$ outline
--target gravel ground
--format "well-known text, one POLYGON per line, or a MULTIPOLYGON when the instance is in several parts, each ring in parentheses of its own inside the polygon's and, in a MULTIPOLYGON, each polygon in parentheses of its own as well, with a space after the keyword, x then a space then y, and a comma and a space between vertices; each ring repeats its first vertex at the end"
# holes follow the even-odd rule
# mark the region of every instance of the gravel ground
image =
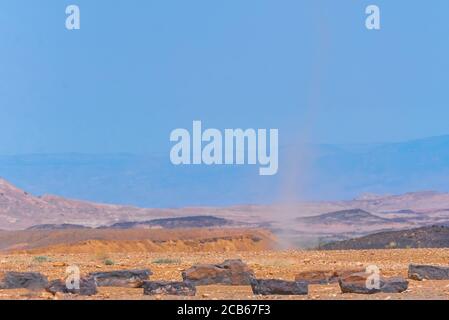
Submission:
MULTIPOLYGON (((45 274, 50 280, 64 277, 66 266, 77 265, 83 274, 95 271, 148 268, 153 271, 152 280, 181 280, 181 271, 197 263, 219 263, 226 259, 240 258, 250 266, 258 278, 275 278, 293 281, 297 272, 311 270, 331 270, 360 269, 372 264, 378 266, 383 276, 407 276, 408 263, 449 265, 449 249, 411 249, 391 250, 327 251, 300 251, 296 250, 282 251, 238 252, 158 253, 70 254, 28 255, 17 254, 13 255, 0 255, 0 271, 36 271, 45 274)), ((309 285, 309 296, 273 296, 265 297, 253 295, 249 286, 199 286, 195 297, 152 296, 143 296, 142 289, 108 288, 99 288, 99 293, 92 297, 83 297, 59 294, 55 296, 45 292, 33 292, 26 290, 0 290, 0 299, 258 299, 338 299, 449 299, 449 281, 410 281, 409 290, 399 294, 379 294, 369 295, 341 294, 338 284, 322 285, 309 285)))

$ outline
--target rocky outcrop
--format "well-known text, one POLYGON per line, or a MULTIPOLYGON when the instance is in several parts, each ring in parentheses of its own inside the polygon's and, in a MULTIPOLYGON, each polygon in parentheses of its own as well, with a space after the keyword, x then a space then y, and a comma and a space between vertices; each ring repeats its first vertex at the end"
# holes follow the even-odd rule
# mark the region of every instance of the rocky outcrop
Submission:
POLYGON ((408 277, 411 279, 420 281, 425 279, 428 280, 449 280, 449 267, 436 266, 428 265, 420 265, 410 264, 408 271, 408 277))
POLYGON ((144 281, 149 279, 149 277, 153 273, 148 269, 144 269, 142 270, 124 270, 105 272, 99 272, 91 273, 90 276, 94 278, 96 282, 98 287, 124 287, 137 288, 141 287, 144 281))
POLYGON ((184 281, 193 283, 195 285, 226 284, 229 285, 249 285, 254 275, 252 271, 248 267, 248 266, 239 259, 235 260, 227 260, 220 264, 213 265, 209 264, 195 265, 181 273, 184 281))
POLYGON ((342 293, 372 294, 377 293, 400 293, 408 289, 408 281, 401 277, 387 278, 380 277, 378 281, 371 281, 373 274, 364 272, 355 273, 345 277, 339 279, 339 283, 342 293))
POLYGON ((328 243, 320 246, 320 250, 357 250, 366 249, 405 248, 445 248, 449 247, 449 227, 445 226, 427 226, 418 228, 393 231, 385 231, 369 234, 365 236, 346 240, 328 243))
POLYGON ((71 288, 69 289, 65 281, 59 279, 50 282, 50 284, 46 287, 46 291, 47 291, 53 294, 60 293, 65 293, 76 294, 86 296, 96 295, 97 291, 97 287, 95 279, 91 277, 80 278, 79 288, 71 288))
POLYGON ((303 281, 288 281, 273 279, 251 279, 251 284, 252 290, 255 295, 308 295, 308 283, 303 281))
POLYGON ((190 296, 195 296, 196 292, 196 288, 192 283, 186 282, 178 282, 156 281, 144 281, 143 286, 145 296, 146 295, 167 295, 190 296))
POLYGON ((47 277, 39 273, 35 272, 7 272, 0 275, 0 289, 19 289, 21 288, 33 290, 41 290, 45 289, 48 284, 47 277))

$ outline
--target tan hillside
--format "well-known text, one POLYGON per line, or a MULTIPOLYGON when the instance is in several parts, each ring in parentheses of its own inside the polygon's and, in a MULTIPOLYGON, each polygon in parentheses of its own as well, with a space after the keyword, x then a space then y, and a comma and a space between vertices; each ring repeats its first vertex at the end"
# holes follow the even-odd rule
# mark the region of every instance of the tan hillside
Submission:
POLYGON ((159 229, 155 230, 141 229, 118 230, 104 229, 77 229, 75 230, 64 230, 36 231, 32 230, 22 231, 8 231, 0 232, 0 250, 7 252, 52 253, 86 253, 109 252, 181 252, 214 251, 220 252, 231 251, 254 251, 272 249, 276 247, 276 239, 269 231, 254 229, 185 229, 169 230, 159 229))

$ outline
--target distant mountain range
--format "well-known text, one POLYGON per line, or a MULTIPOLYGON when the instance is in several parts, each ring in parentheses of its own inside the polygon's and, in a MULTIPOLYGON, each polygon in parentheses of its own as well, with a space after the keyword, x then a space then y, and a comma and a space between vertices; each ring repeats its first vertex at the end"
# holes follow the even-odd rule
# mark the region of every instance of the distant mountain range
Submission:
POLYGON ((29 229, 33 231, 80 229, 96 229, 100 228, 119 229, 227 228, 231 227, 256 228, 265 228, 276 234, 285 246, 303 247, 315 246, 320 243, 354 238, 382 231, 400 230, 432 225, 449 225, 449 193, 431 192, 419 192, 385 196, 368 194, 353 200, 341 201, 328 201, 300 202, 289 205, 276 204, 270 205, 242 205, 218 207, 205 206, 164 209, 105 204, 71 199, 53 195, 35 196, 14 186, 5 180, 0 179, 0 229, 9 230, 18 230, 29 229))
POLYGON ((0 229, 12 229, 14 230, 28 228, 35 225, 57 225, 73 227, 72 225, 97 226, 114 223, 122 221, 139 220, 148 220, 148 218, 166 218, 174 215, 170 210, 146 209, 128 206, 114 205, 96 203, 65 198, 51 195, 35 196, 14 186, 5 180, 0 179, 0 229))
POLYGON ((19 230, 23 229, 36 230, 57 230, 98 228, 121 229, 150 228, 196 228, 240 226, 251 227, 259 226, 257 219, 250 218, 248 222, 244 213, 246 209, 235 212, 229 211, 217 212, 216 208, 203 207, 199 208, 168 209, 146 208, 96 203, 50 195, 36 196, 18 188, 4 179, 0 179, 0 229, 9 230, 19 230), (215 212, 218 216, 213 216, 208 212, 215 212))
POLYGON ((270 177, 259 177, 256 166, 172 166, 167 155, 103 154, 99 155, 77 154, 45 154, 0 156, 0 175, 20 188, 36 195, 53 194, 64 197, 104 203, 160 208, 190 206, 226 206, 238 204, 267 204, 295 199, 310 200, 351 199, 363 193, 398 194, 413 191, 428 190, 449 191, 449 135, 399 143, 360 145, 316 145, 286 146, 280 149, 279 175, 270 177))

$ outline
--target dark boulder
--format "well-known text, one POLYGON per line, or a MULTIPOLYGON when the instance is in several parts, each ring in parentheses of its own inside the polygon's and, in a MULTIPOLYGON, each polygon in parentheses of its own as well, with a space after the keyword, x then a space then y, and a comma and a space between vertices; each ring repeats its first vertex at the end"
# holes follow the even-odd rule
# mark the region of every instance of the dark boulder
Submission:
POLYGON ((449 280, 449 267, 445 267, 428 265, 419 265, 409 264, 408 277, 411 279, 420 281, 424 279, 429 280, 449 280))
POLYGON ((379 282, 377 286, 373 283, 371 283, 370 279, 371 273, 359 272, 350 275, 339 279, 339 283, 342 293, 372 294, 381 292, 386 293, 400 293, 408 289, 408 281, 401 277, 387 278, 380 277, 379 282))
POLYGON ((195 265, 183 272, 182 275, 183 279, 196 285, 224 284, 231 285, 249 285, 251 280, 254 276, 253 272, 248 267, 248 266, 239 259, 234 260, 227 260, 220 264, 215 265, 209 264, 195 265))
POLYGON ((196 292, 196 288, 192 283, 186 282, 178 282, 156 281, 144 281, 143 283, 144 295, 167 295, 190 296, 195 296, 196 292))
POLYGON ((33 290, 43 290, 48 284, 47 277, 37 272, 5 272, 0 277, 0 289, 18 289, 23 288, 33 290))
POLYGON ((65 293, 76 294, 84 296, 89 296, 97 294, 97 286, 94 278, 90 277, 80 278, 79 289, 69 289, 67 286, 65 281, 60 279, 52 281, 50 283, 46 288, 47 291, 53 294, 60 293, 65 293))
POLYGON ((408 284, 409 284, 407 280, 401 277, 394 277, 386 279, 381 279, 381 292, 386 293, 399 293, 403 292, 408 289, 408 284))
POLYGON ((255 295, 308 295, 308 283, 304 281, 288 281, 273 279, 251 279, 251 284, 252 290, 255 295))
POLYGON ((124 270, 105 272, 97 272, 89 274, 96 280, 97 286, 102 287, 126 287, 137 288, 141 287, 144 281, 149 279, 149 276, 153 274, 148 268, 143 270, 124 270))

